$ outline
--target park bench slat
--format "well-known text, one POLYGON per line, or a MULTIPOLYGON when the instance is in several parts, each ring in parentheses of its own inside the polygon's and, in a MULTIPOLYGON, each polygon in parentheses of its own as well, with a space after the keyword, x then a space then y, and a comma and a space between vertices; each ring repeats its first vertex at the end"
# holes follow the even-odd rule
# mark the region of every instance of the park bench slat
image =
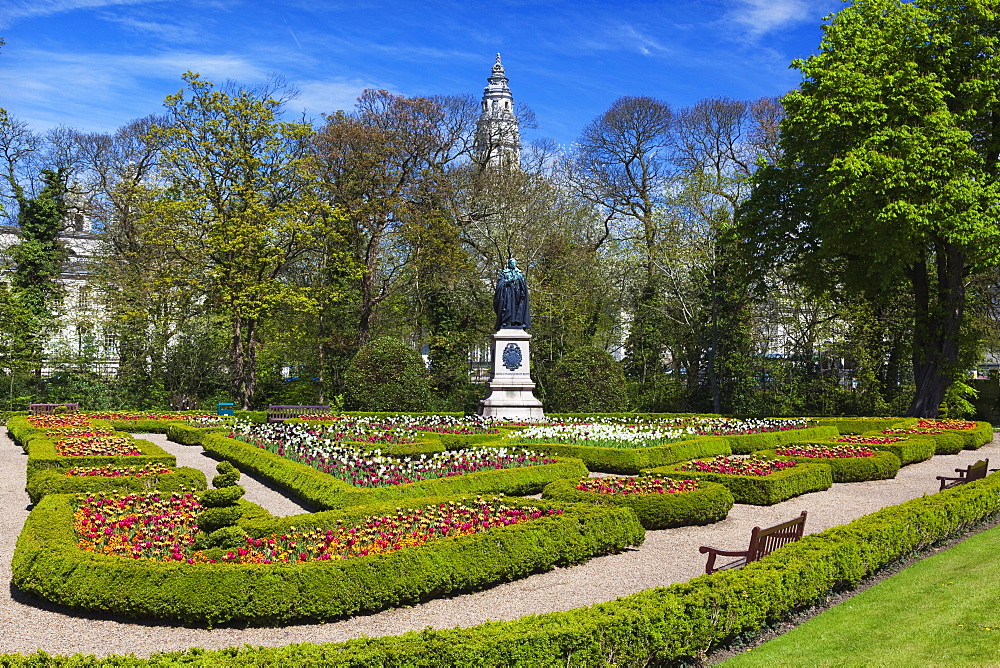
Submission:
POLYGON ((940 481, 940 486, 939 491, 965 484, 971 481, 985 478, 988 471, 989 459, 981 460, 964 468, 956 468, 955 472, 959 474, 958 476, 936 476, 936 479, 940 481))

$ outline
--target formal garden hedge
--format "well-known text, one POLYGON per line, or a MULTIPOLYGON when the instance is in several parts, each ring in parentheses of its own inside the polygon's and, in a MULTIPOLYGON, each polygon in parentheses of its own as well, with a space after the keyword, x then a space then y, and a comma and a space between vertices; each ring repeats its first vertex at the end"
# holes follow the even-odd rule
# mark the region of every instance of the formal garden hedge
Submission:
MULTIPOLYGON (((830 466, 833 483, 857 482, 873 480, 891 479, 897 475, 901 465, 899 457, 888 451, 876 450, 875 455, 870 457, 814 458, 795 456, 778 455, 774 449, 755 452, 754 456, 795 461, 806 464, 819 463, 830 466)), ((874 446, 866 446, 874 450, 874 446)))
POLYGON ((805 439, 819 439, 838 435, 836 428, 828 426, 819 426, 799 429, 790 429, 781 431, 736 435, 725 435, 724 437, 729 444, 733 454, 749 454, 758 450, 774 448, 778 446, 799 441, 805 439))
POLYGON ((202 427, 198 427, 183 423, 171 423, 166 432, 167 438, 171 441, 183 445, 200 445, 203 437, 207 434, 224 432, 228 431, 228 427, 224 426, 202 427))
POLYGON ((561 457, 557 463, 510 469, 490 470, 405 484, 374 488, 358 488, 307 465, 292 461, 263 449, 237 440, 216 434, 209 434, 203 440, 202 447, 214 457, 231 461, 241 469, 264 478, 294 496, 317 508, 330 509, 430 496, 445 496, 459 494, 506 494, 519 496, 538 493, 549 483, 562 478, 579 477, 588 473, 581 460, 561 457))
POLYGON ((206 476, 199 470, 187 467, 171 467, 168 472, 149 476, 136 477, 132 476, 74 476, 66 475, 63 469, 47 469, 28 473, 26 490, 32 503, 37 503, 44 496, 50 494, 68 494, 102 492, 108 493, 121 492, 144 492, 153 490, 165 492, 172 492, 186 490, 203 490, 207 488, 206 476))
POLYGON ((916 424, 916 420, 911 418, 889 417, 818 417, 809 419, 814 420, 821 426, 833 427, 841 434, 852 434, 857 435, 872 432, 876 432, 895 427, 908 427, 916 424))
POLYGON ((27 468, 29 473, 46 469, 63 469, 73 467, 88 467, 107 466, 114 467, 150 464, 161 464, 167 466, 176 466, 176 457, 168 453, 150 441, 133 438, 131 434, 123 432, 115 432, 115 436, 127 438, 141 454, 108 456, 97 455, 79 456, 65 456, 58 453, 56 447, 57 439, 39 435, 30 436, 21 442, 28 455, 27 468))
POLYGON ((273 665, 378 666, 509 665, 554 666, 695 664, 703 661, 705 654, 778 623, 799 609, 825 601, 831 593, 852 589, 865 578, 938 542, 963 534, 1000 514, 1000 476, 990 475, 985 479, 883 509, 842 526, 809 535, 744 568, 702 576, 688 582, 647 590, 608 602, 566 611, 535 615, 508 622, 488 622, 475 627, 411 632, 398 636, 353 639, 342 643, 298 644, 272 648, 248 647, 208 651, 199 648, 154 654, 149 661, 130 656, 96 657, 53 657, 41 652, 33 655, 0 654, 0 661, 12 666, 146 665, 177 666, 203 663, 220 666, 273 665))
MULTIPOLYGON (((13 582, 21 591, 70 608, 212 626, 229 622, 250 625, 272 625, 304 620, 322 621, 479 589, 643 543, 644 533, 633 512, 625 508, 566 504, 562 514, 546 516, 516 525, 494 527, 484 532, 435 541, 385 554, 286 564, 167 563, 102 555, 80 549, 73 528, 73 495, 48 495, 30 512, 16 546, 12 564, 13 582)), ((283 532, 291 526, 329 529, 378 513, 380 507, 371 506, 333 513, 320 513, 290 518, 258 519, 247 526, 257 536, 283 532)), ((545 501, 508 499, 509 505, 547 509, 563 507, 545 501)), ((424 498, 408 508, 413 509, 456 499, 424 498)), ((381 508, 391 513, 397 506, 381 508)))
MULTIPOLYGON (((688 460, 700 457, 707 457, 723 454, 730 454, 731 450, 727 438, 715 436, 700 436, 669 444, 643 448, 618 448, 552 443, 530 443, 523 446, 535 451, 546 453, 553 456, 578 458, 592 471, 632 475, 637 474, 645 469, 688 460)), ((508 445, 517 443, 516 433, 510 437, 508 445)))
POLYGON ((739 475, 679 470, 683 463, 649 469, 642 473, 649 475, 677 479, 693 479, 719 483, 727 487, 733 495, 736 502, 754 505, 771 505, 807 493, 829 489, 833 482, 830 467, 824 464, 809 463, 774 472, 764 476, 739 475))
POLYGON ((556 501, 627 507, 635 512, 644 529, 654 530, 681 526, 710 524, 725 519, 734 502, 733 494, 723 485, 710 482, 699 482, 697 490, 678 493, 623 494, 605 494, 577 489, 579 479, 565 479, 552 482, 543 489, 542 498, 556 501))

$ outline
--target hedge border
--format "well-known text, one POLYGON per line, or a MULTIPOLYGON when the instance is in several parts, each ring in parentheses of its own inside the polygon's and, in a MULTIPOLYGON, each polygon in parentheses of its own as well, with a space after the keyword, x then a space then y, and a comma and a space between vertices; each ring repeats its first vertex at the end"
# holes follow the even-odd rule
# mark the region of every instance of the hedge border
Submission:
POLYGON ((790 443, 796 442, 801 438, 817 438, 834 437, 840 434, 835 428, 828 426, 818 426, 799 429, 791 429, 779 431, 752 434, 723 436, 727 441, 732 449, 732 453, 740 455, 749 454, 757 450, 769 449, 790 443))
POLYGON ((29 473, 46 469, 61 469, 82 466, 127 466, 147 464, 160 464, 172 467, 177 467, 176 457, 168 453, 155 444, 144 439, 136 439, 131 434, 123 432, 115 432, 115 436, 122 436, 130 438, 142 454, 138 455, 103 456, 60 456, 55 448, 57 439, 44 436, 30 436, 23 442, 28 455, 27 468, 29 473))
POLYGON ((58 469, 46 469, 29 473, 27 480, 26 490, 32 503, 37 503, 47 494, 68 494, 102 492, 108 493, 119 492, 142 492, 155 491, 172 492, 185 490, 203 490, 207 488, 207 481, 203 472, 189 467, 171 467, 172 472, 145 477, 134 477, 68 476, 58 469))
POLYGON ((920 550, 967 531, 1000 513, 1000 476, 991 475, 984 479, 883 509, 842 526, 809 535, 744 568, 699 577, 687 582, 648 590, 592 606, 458 629, 428 630, 378 638, 360 638, 338 643, 305 643, 276 647, 246 647, 207 651, 199 648, 154 654, 149 660, 128 656, 95 657, 6 654, 0 658, 13 666, 142 665, 180 666, 200 662, 218 666, 275 665, 373 666, 518 665, 542 666, 691 664, 699 662, 705 654, 748 634, 756 634, 803 607, 819 603, 831 593, 853 588, 863 579, 920 550))
POLYGON ((753 505, 771 505, 807 493, 829 489, 833 483, 831 469, 826 464, 808 463, 777 471, 766 476, 749 476, 687 471, 679 471, 679 464, 646 470, 644 474, 681 479, 690 479, 703 480, 723 484, 731 491, 736 502, 753 505))
POLYGON ((607 473, 634 475, 648 468, 689 460, 695 458, 727 454, 731 454, 731 449, 727 440, 723 437, 701 436, 660 446, 641 448, 614 448, 553 443, 527 443, 519 444, 515 433, 504 445, 522 447, 560 457, 571 457, 581 459, 589 470, 607 473))
POLYGON ((209 434, 203 440, 202 447, 213 456, 231 461, 241 469, 261 477, 317 508, 330 509, 431 496, 448 496, 458 494, 506 494, 517 496, 539 493, 546 484, 561 478, 582 477, 588 471, 579 459, 562 458, 556 463, 513 469, 492 470, 380 488, 358 488, 307 465, 292 461, 258 447, 216 434, 209 434))
MULTIPOLYGON (((162 563, 101 555, 81 550, 73 533, 72 495, 48 495, 30 512, 16 546, 12 564, 13 584, 25 592, 67 607, 137 617, 167 619, 200 626, 233 623, 260 626, 307 620, 323 621, 478 589, 640 544, 645 533, 629 509, 566 504, 562 514, 383 554, 326 561, 275 565, 189 564, 162 563)), ((555 509, 561 505, 537 500, 510 500, 513 505, 555 509)), ((422 507, 448 499, 427 499, 410 507, 422 507)), ((335 526, 328 513, 328 528, 335 526)))
POLYGON ((627 507, 634 511, 644 529, 653 530, 684 526, 711 524, 725 519, 734 504, 733 494, 723 485, 711 482, 699 482, 697 489, 688 492, 639 494, 603 494, 576 489, 579 479, 565 479, 552 482, 543 489, 541 498, 564 502, 627 507))
POLYGON ((798 456, 778 455, 775 450, 765 450, 752 453, 756 456, 773 459, 796 461, 803 464, 820 463, 830 466, 833 483, 861 482, 866 481, 892 479, 897 475, 901 465, 900 458, 890 451, 872 449, 876 451, 873 457, 822 458, 811 458, 798 456))

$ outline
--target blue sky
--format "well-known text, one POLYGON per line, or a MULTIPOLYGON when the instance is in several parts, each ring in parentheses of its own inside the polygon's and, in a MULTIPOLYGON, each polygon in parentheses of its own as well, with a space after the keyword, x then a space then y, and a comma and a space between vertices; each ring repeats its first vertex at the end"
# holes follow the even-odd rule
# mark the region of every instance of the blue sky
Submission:
POLYGON ((233 0, 0 0, 0 34, 7 42, 0 56, 0 106, 38 131, 62 125, 89 132, 113 130, 132 119, 161 112, 164 97, 183 88, 180 74, 189 69, 218 84, 229 78, 250 85, 278 73, 301 92, 290 108, 314 118, 350 107, 364 88, 384 88, 403 95, 481 94, 497 52, 501 52, 515 100, 535 110, 539 127, 525 138, 551 138, 561 143, 573 142, 583 127, 621 95, 650 95, 680 108, 705 97, 725 96, 740 99, 782 94, 799 83, 798 72, 787 68, 791 60, 815 52, 821 36, 822 17, 841 8, 840 0, 726 0, 592 1, 532 0, 398 1, 280 0, 262 3, 233 0))

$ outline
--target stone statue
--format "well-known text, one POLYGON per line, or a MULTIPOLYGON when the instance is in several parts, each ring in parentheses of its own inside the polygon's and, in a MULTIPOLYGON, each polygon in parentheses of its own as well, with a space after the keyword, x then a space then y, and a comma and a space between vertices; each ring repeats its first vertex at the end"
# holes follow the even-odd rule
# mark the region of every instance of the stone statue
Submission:
POLYGON ((496 329, 509 328, 525 328, 530 326, 530 314, 528 290, 525 275, 516 265, 515 259, 511 258, 508 262, 508 266, 500 272, 497 282, 494 298, 494 308, 497 316, 496 329))

